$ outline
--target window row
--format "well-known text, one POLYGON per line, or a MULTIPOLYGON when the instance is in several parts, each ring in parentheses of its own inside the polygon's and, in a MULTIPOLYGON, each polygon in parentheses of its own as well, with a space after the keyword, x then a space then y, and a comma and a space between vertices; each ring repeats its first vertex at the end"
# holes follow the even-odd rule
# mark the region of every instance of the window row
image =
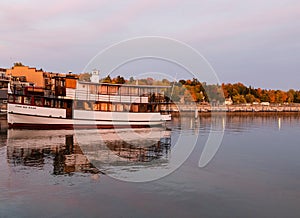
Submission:
POLYGON ((84 110, 103 111, 122 112, 151 112, 153 108, 149 107, 151 105, 143 104, 131 104, 119 103, 103 102, 75 101, 74 104, 74 109, 80 110, 84 110))
POLYGON ((159 110, 159 105, 155 104, 145 104, 147 103, 139 104, 135 103, 131 104, 127 103, 113 103, 109 102, 89 101, 80 101, 80 100, 72 102, 71 100, 65 99, 59 99, 47 98, 39 96, 24 96, 8 95, 8 103, 15 103, 19 104, 35 106, 44 107, 58 108, 73 109, 81 110, 100 111, 126 112, 155 112, 159 110))
POLYGON ((14 103, 26 105, 37 106, 43 107, 62 108, 69 108, 71 107, 71 103, 72 102, 61 99, 56 99, 46 98, 38 96, 23 96, 9 95, 8 98, 8 102, 10 103, 14 103))

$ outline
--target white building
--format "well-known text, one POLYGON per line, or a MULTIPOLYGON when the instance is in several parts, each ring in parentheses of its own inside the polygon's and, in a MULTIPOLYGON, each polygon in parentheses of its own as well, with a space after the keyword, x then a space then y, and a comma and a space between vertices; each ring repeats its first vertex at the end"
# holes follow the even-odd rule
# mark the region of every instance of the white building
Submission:
POLYGON ((232 99, 230 98, 226 98, 225 101, 225 105, 232 105, 233 103, 232 99))
POLYGON ((99 83, 99 78, 100 72, 99 71, 95 69, 95 70, 92 71, 91 80, 92 83, 99 83))

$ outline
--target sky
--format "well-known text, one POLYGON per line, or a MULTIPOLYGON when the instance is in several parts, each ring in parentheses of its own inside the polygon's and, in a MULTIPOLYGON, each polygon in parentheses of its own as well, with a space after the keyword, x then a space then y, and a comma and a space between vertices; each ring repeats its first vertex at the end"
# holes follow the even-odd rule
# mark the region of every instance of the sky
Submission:
POLYGON ((198 51, 208 60, 216 72, 221 82, 241 82, 248 85, 270 89, 300 89, 300 0, 264 0, 241 1, 237 0, 212 1, 192 0, 188 1, 170 0, 165 1, 159 0, 128 0, 118 1, 110 0, 90 1, 76 0, 69 1, 63 0, 42 1, 36 0, 0 0, 0 68, 11 68, 14 62, 21 62, 26 65, 47 71, 58 72, 82 72, 91 59, 100 51, 111 45, 121 41, 135 37, 150 36, 159 36, 171 38, 184 42, 198 51))

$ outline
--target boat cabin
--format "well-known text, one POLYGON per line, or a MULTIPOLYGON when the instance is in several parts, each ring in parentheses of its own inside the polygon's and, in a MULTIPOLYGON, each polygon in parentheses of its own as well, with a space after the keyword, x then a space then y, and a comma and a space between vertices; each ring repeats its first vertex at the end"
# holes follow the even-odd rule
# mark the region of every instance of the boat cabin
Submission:
POLYGON ((67 110, 67 117, 72 118, 72 110, 81 110, 131 112, 156 112, 160 111, 160 104, 165 101, 164 92, 171 87, 167 86, 133 85, 125 84, 95 83, 79 81, 77 75, 68 74, 64 76, 58 75, 45 77, 45 87, 37 87, 33 85, 27 86, 16 86, 12 87, 12 93, 8 95, 8 103, 42 107, 63 108, 67 110))

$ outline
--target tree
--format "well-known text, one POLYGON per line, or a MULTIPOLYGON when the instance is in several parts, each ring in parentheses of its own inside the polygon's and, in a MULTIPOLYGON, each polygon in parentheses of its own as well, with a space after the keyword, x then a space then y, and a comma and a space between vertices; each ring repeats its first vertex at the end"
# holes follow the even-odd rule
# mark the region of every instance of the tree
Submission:
POLYGON ((246 103, 246 100, 244 96, 242 95, 238 95, 240 94, 233 96, 233 99, 232 99, 235 104, 241 104, 246 103))
POLYGON ((184 95, 184 102, 186 103, 190 103, 194 101, 194 99, 189 90, 185 90, 184 95))
POLYGON ((119 76, 118 76, 112 80, 112 83, 117 84, 124 84, 126 82, 124 78, 125 77, 119 76))
POLYGON ((182 83, 180 84, 184 85, 186 84, 186 81, 182 79, 178 81, 180 82, 178 83, 182 83))
POLYGON ((200 83, 197 78, 193 78, 191 85, 194 86, 201 84, 200 83))
POLYGON ((230 97, 227 89, 226 90, 226 86, 223 82, 222 84, 222 87, 224 95, 225 98, 229 98, 230 97))
POLYGON ((162 81, 162 85, 170 85, 170 81, 166 79, 163 79, 162 81))
POLYGON ((276 102, 276 98, 275 91, 273 90, 268 90, 267 93, 268 99, 269 97, 269 102, 271 103, 275 103, 276 102))
POLYGON ((79 75, 79 80, 82 81, 90 82, 91 80, 90 81, 91 75, 90 73, 83 73, 79 75))
POLYGON ((20 62, 15 62, 14 64, 14 68, 16 66, 25 66, 20 62))
POLYGON ((300 91, 296 91, 294 97, 294 103, 300 103, 300 91))
POLYGON ((154 81, 154 79, 150 77, 149 76, 146 80, 147 85, 153 85, 154 81))
POLYGON ((270 98, 266 91, 263 91, 260 99, 262 103, 263 102, 270 102, 270 98))
POLYGON ((129 78, 129 82, 132 83, 135 81, 133 77, 132 76, 129 78))
POLYGON ((101 78, 101 82, 106 83, 111 83, 112 81, 111 77, 108 75, 108 76, 102 79, 101 78))
POLYGON ((257 102, 257 100, 254 95, 250 94, 248 94, 245 96, 245 101, 246 99, 247 103, 250 103, 257 102))
POLYGON ((293 89, 290 89, 287 93, 287 102, 290 103, 294 102, 294 98, 295 92, 293 89))
POLYGON ((275 103, 281 103, 286 102, 286 101, 288 97, 287 95, 284 91, 278 90, 275 92, 275 103))

